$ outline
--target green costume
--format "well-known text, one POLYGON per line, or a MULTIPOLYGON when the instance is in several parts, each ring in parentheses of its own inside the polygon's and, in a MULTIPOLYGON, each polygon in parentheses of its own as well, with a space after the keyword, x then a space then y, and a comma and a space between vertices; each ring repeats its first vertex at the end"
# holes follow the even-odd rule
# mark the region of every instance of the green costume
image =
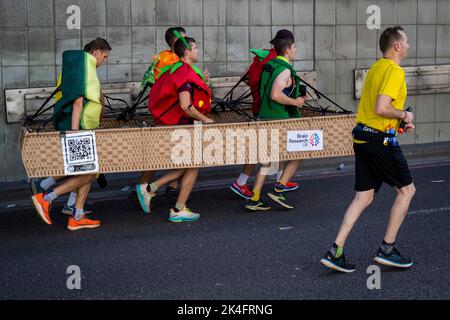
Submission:
POLYGON ((275 80, 281 73, 287 69, 291 71, 291 75, 293 82, 293 92, 290 97, 295 99, 300 96, 300 78, 297 74, 292 65, 286 61, 283 57, 278 56, 278 57, 269 61, 265 66, 261 75, 261 84, 260 91, 261 103, 259 115, 259 119, 266 120, 286 119, 293 118, 300 118, 301 116, 299 110, 294 106, 286 106, 276 102, 271 99, 271 92, 275 80))
POLYGON ((99 125, 102 108, 100 100, 100 82, 97 75, 97 61, 95 57, 88 53, 80 50, 70 50, 63 53, 63 59, 61 83, 61 90, 62 96, 56 96, 57 101, 54 110, 54 117, 53 121, 55 129, 60 130, 71 130, 72 112, 74 100, 84 96, 83 109, 81 116, 80 127, 83 129, 96 129, 99 125))
POLYGON ((248 50, 255 55, 255 56, 259 58, 260 61, 262 61, 268 57, 270 53, 270 50, 266 49, 257 49, 253 48, 253 49, 248 50))

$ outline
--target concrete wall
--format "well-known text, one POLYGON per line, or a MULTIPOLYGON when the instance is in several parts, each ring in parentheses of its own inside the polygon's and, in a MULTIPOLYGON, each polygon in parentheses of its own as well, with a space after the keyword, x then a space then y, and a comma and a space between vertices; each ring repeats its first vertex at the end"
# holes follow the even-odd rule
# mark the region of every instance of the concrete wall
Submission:
MULTIPOLYGON (((183 24, 189 34, 199 41, 201 52, 200 67, 208 68, 212 76, 237 75, 243 72, 250 60, 248 49, 254 47, 267 47, 270 39, 279 28, 288 28, 295 32, 299 48, 297 68, 317 71, 319 88, 333 97, 341 104, 355 111, 358 103, 353 98, 353 69, 369 67, 379 56, 377 41, 380 31, 367 29, 367 7, 372 4, 380 5, 382 29, 388 25, 401 24, 406 28, 411 43, 410 56, 404 65, 450 64, 450 0, 251 0, 0 0, 0 85, 1 89, 47 86, 53 85, 60 68, 62 50, 77 48, 97 36, 106 37, 112 45, 113 49, 108 65, 101 68, 100 75, 102 82, 139 81, 154 54, 165 47, 164 32, 170 26, 183 24), (68 5, 79 5, 81 9, 81 30, 68 30, 66 25, 68 5)), ((416 106, 417 134, 404 139, 404 143, 421 143, 450 140, 450 94, 411 96, 407 103, 416 106)), ((25 177, 20 158, 18 144, 19 126, 15 124, 5 125, 4 94, 0 94, 0 164, 0 182, 17 180, 25 177)))

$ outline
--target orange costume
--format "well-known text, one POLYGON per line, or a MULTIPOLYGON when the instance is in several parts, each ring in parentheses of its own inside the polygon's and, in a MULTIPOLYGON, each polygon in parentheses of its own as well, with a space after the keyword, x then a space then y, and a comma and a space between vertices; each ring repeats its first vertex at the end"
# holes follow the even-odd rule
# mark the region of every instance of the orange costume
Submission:
POLYGON ((154 57, 154 79, 158 79, 160 72, 161 74, 161 69, 166 66, 174 64, 180 61, 178 56, 173 52, 169 50, 164 50, 154 57))

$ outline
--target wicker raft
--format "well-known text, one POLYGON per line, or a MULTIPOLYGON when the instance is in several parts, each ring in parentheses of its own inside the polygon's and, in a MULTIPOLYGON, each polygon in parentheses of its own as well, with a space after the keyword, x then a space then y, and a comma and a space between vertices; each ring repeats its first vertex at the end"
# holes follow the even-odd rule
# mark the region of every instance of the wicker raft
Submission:
MULTIPOLYGON (((269 149, 271 144, 272 130, 278 133, 278 142, 274 142, 278 149, 279 161, 297 159, 349 156, 353 154, 351 131, 355 122, 354 115, 312 116, 306 113, 302 119, 270 121, 246 122, 246 117, 227 111, 212 116, 218 123, 200 126, 150 127, 151 117, 143 117, 129 121, 120 121, 113 119, 105 120, 100 129, 95 130, 100 173, 134 172, 139 171, 193 167, 201 167, 222 166, 274 160, 267 156, 277 150, 265 150, 263 152, 254 146, 259 143, 269 142, 269 149), (324 150, 318 151, 288 152, 286 148, 287 142, 287 131, 297 131, 300 130, 323 130, 324 150), (189 136, 200 141, 201 145, 194 143, 189 147, 191 162, 178 163, 171 158, 177 142, 170 141, 174 130, 180 130, 181 136, 189 136), (213 153, 214 157, 205 156, 205 150, 216 147, 218 142, 207 138, 213 135, 230 140, 230 133, 237 133, 237 141, 233 144, 224 143, 223 154, 219 155, 213 153), (226 157, 234 154, 234 157, 226 157), (245 135, 248 139, 244 140, 245 135)), ((55 131, 37 132, 24 128, 20 138, 23 162, 29 178, 65 175, 60 133, 55 131)))

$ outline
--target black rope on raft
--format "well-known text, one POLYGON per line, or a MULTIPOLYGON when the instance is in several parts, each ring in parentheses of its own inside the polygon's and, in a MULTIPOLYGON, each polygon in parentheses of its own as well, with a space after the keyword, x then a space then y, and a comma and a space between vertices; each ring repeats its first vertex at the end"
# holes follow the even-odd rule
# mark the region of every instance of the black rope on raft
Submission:
POLYGON ((336 113, 351 114, 352 112, 343 108, 337 103, 321 92, 310 84, 304 80, 300 78, 300 81, 303 83, 312 90, 313 90, 316 95, 318 99, 316 99, 310 94, 308 90, 307 89, 307 93, 311 98, 320 108, 320 109, 327 110, 331 107, 329 105, 327 108, 323 108, 319 102, 319 101, 322 97, 340 109, 342 111, 331 112, 331 109, 330 111, 326 111, 324 112, 336 113))
POLYGON ((55 88, 55 89, 47 98, 44 102, 35 113, 31 116, 26 117, 23 123, 24 126, 28 129, 35 121, 35 119, 51 109, 54 108, 55 104, 52 105, 46 108, 45 107, 49 102, 57 93, 61 91, 61 85, 60 85, 55 88))
POLYGON ((117 117, 118 120, 130 120, 135 117, 136 113, 137 110, 141 110, 148 107, 139 107, 143 102, 149 98, 149 94, 148 93, 145 97, 144 95, 147 90, 147 89, 151 87, 148 83, 141 90, 134 100, 134 101, 131 106, 127 104, 127 106, 117 117))

